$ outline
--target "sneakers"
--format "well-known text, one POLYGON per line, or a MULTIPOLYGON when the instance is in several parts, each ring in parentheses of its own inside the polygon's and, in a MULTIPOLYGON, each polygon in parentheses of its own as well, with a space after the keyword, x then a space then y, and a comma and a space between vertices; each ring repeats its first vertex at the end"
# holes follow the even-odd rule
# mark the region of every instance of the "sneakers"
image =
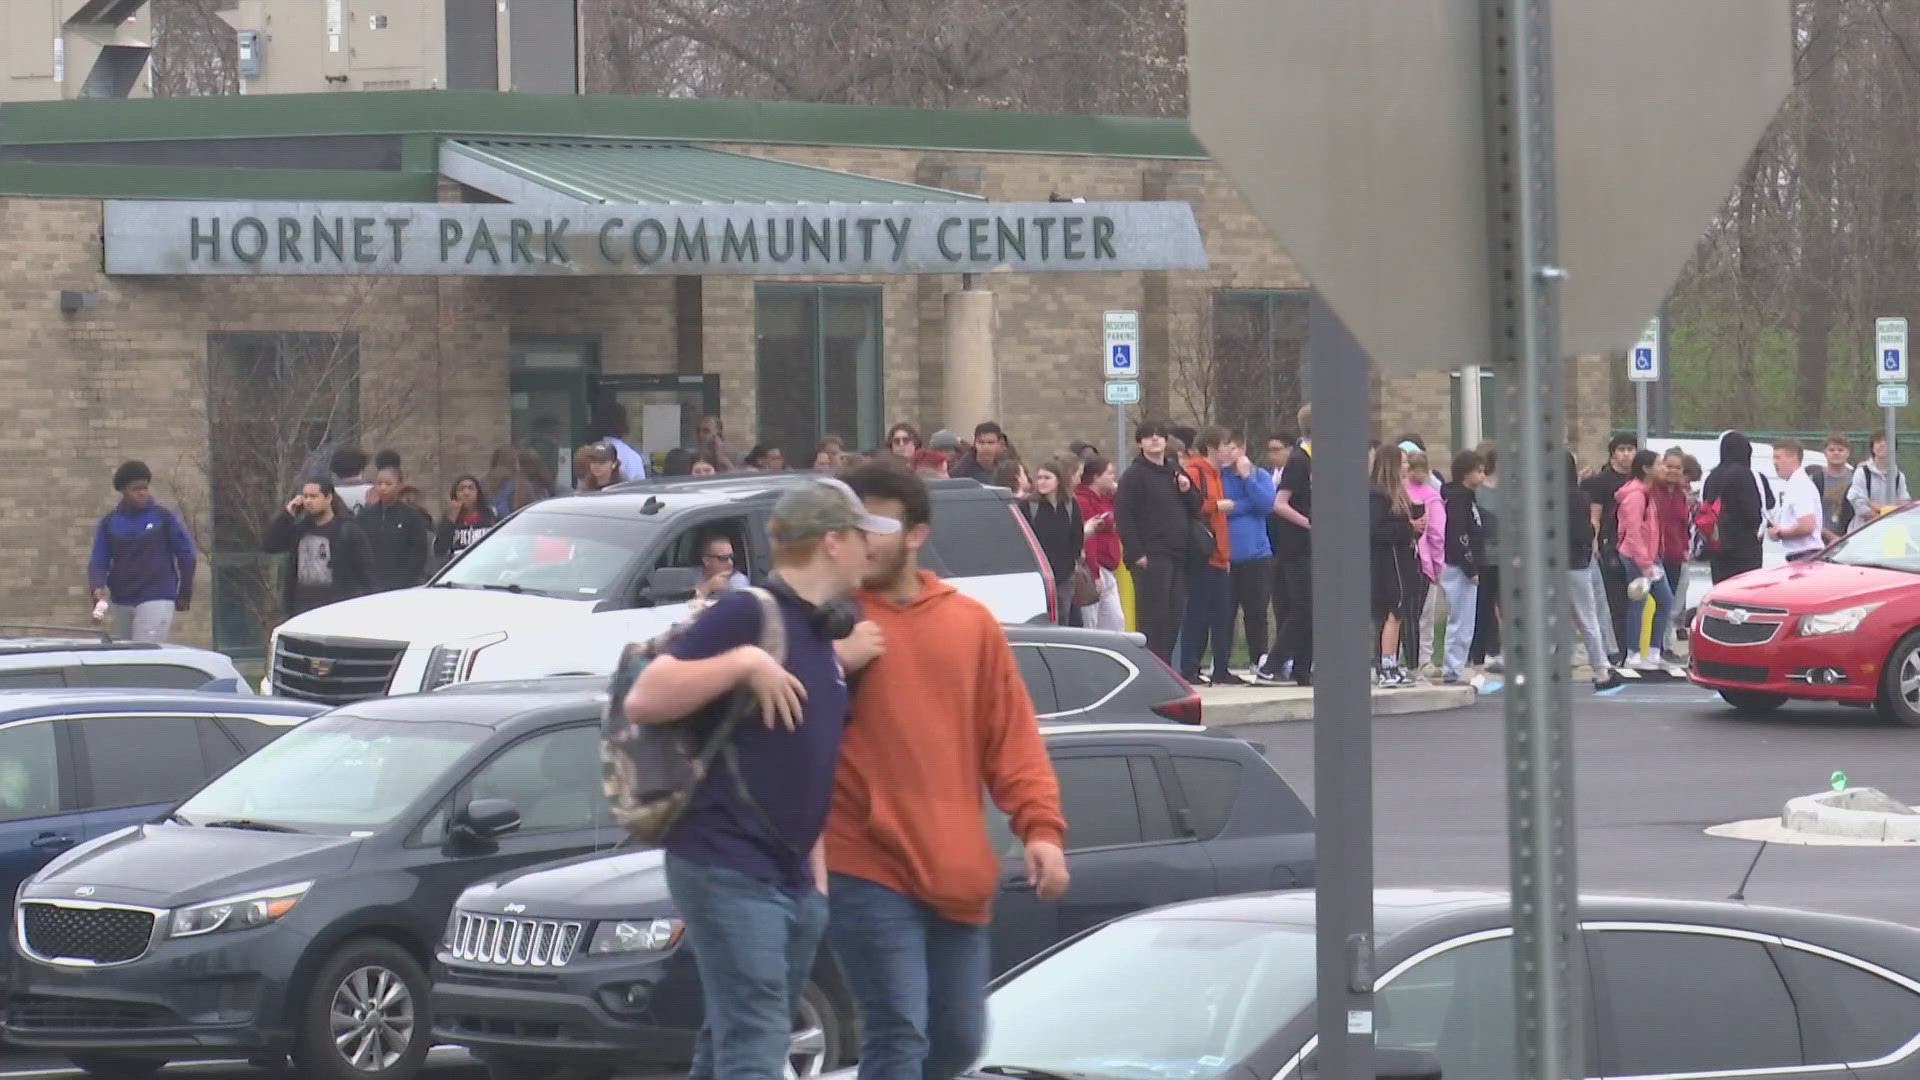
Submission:
POLYGON ((1214 686, 1244 686, 1249 685, 1248 680, 1228 670, 1227 672, 1217 673, 1209 677, 1210 684, 1214 686))
POLYGON ((1262 670, 1255 672, 1252 680, 1254 685, 1264 687, 1280 687, 1288 684, 1288 680, 1284 676, 1270 674, 1262 670))
POLYGON ((1593 682, 1593 687, 1596 693, 1611 691, 1623 687, 1625 683, 1619 672, 1610 669, 1605 672, 1604 676, 1596 677, 1593 682))
POLYGON ((1459 672, 1451 671, 1445 671, 1441 677, 1443 685, 1452 686, 1459 685, 1462 681, 1462 677, 1459 672))
POLYGON ((1484 666, 1484 671, 1491 674, 1504 674, 1504 661, 1502 656, 1498 655, 1487 657, 1484 666))

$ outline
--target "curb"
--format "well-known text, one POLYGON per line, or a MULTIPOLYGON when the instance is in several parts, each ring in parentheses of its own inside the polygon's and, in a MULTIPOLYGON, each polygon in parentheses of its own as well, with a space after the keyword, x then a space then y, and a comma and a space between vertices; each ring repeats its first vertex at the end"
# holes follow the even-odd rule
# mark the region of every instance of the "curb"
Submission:
MULTIPOLYGON (((1313 700, 1310 693, 1277 697, 1274 692, 1234 688, 1203 691, 1203 717, 1207 727, 1227 727, 1276 723, 1304 722, 1313 720, 1313 700)), ((1406 715, 1455 710, 1472 705, 1480 696, 1472 686, 1462 685, 1414 687, 1372 691, 1372 716, 1406 715)))
POLYGON ((1790 831, 1889 843, 1920 843, 1920 814, 1873 788, 1850 788, 1791 799, 1786 803, 1780 821, 1782 827, 1790 831))

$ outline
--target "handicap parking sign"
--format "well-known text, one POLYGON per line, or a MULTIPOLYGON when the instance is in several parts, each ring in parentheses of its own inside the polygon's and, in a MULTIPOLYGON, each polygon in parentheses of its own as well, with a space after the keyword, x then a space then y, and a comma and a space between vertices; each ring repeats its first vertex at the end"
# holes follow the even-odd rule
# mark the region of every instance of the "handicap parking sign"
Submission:
POLYGON ((1132 346, 1127 344, 1113 344, 1110 365, 1113 370, 1132 370, 1132 346))
POLYGON ((1890 372, 1898 372, 1900 368, 1900 351, 1896 349, 1886 349, 1882 351, 1883 361, 1883 370, 1890 372))
POLYGON ((1646 348, 1635 349, 1634 362, 1636 370, 1643 371, 1653 371, 1653 350, 1646 348))

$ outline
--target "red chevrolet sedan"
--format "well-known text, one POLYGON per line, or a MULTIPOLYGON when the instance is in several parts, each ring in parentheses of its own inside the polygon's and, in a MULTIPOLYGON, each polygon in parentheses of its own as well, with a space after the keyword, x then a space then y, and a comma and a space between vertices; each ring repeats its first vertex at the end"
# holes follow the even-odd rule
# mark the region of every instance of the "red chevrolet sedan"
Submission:
POLYGON ((1751 713, 1771 711, 1793 698, 1873 707, 1889 720, 1920 727, 1920 506, 1890 514, 1838 542, 1815 559, 1748 573, 1715 586, 1698 608, 1690 637, 1692 682, 1714 690, 1734 709, 1751 713))

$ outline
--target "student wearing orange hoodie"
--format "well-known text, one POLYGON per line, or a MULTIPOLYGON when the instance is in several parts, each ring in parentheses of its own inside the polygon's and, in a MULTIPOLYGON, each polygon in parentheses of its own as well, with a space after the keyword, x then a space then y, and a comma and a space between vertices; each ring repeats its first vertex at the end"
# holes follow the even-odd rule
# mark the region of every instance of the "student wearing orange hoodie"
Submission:
POLYGON ((1001 863, 987 838, 983 789, 1010 818, 1013 832, 1024 841, 1025 876, 1042 900, 1060 897, 1068 883, 1059 789, 1032 707, 1004 632, 989 610, 918 565, 918 553, 930 535, 930 500, 924 480, 898 463, 881 459, 862 464, 846 478, 871 514, 901 522, 899 534, 869 537, 870 570, 859 596, 865 618, 879 625, 888 650, 861 670, 855 684, 824 841, 829 879, 830 939, 856 1002, 861 1024, 859 1080, 949 1080, 973 1066, 983 1046, 991 957, 988 926, 1001 863))
POLYGON ((1194 489, 1200 493, 1200 519, 1213 534, 1213 550, 1188 553, 1189 583, 1181 640, 1180 673, 1195 685, 1241 683, 1229 670, 1232 651, 1234 605, 1231 572, 1231 544, 1227 514, 1235 508, 1234 501, 1226 497, 1222 469, 1232 467, 1240 452, 1227 429, 1212 425, 1199 432, 1185 467, 1194 489), (1204 676, 1201 670, 1202 656, 1207 650, 1211 640, 1212 676, 1204 676))

